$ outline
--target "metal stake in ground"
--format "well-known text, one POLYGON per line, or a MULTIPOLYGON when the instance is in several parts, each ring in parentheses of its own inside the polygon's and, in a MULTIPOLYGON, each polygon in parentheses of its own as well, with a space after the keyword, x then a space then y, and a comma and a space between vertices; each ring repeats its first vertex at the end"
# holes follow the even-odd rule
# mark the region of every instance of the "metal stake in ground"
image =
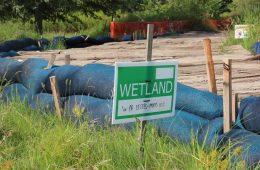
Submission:
MULTIPOLYGON (((152 24, 148 24, 147 29, 147 54, 146 61, 151 61, 152 59, 152 51, 153 39, 153 35, 154 25, 152 24)), ((139 141, 140 139, 140 150, 142 155, 144 152, 144 144, 145 140, 144 139, 145 133, 145 129, 146 121, 141 121, 141 127, 139 141)))

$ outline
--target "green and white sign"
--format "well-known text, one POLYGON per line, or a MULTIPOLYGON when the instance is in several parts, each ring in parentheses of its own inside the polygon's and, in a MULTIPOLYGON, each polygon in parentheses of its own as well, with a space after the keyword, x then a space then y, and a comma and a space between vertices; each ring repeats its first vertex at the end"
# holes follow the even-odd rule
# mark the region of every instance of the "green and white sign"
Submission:
POLYGON ((178 66, 177 62, 173 61, 154 61, 150 62, 117 62, 115 65, 114 97, 112 120, 112 124, 117 124, 131 122, 135 122, 137 118, 140 120, 148 120, 174 116, 175 109, 175 105, 177 82, 177 76, 178 66))

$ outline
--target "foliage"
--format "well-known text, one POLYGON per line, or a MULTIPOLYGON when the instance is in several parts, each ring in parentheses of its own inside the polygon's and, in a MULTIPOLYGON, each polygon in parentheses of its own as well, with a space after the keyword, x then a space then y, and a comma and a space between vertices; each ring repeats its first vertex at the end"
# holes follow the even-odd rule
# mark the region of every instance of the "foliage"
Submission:
POLYGON ((24 21, 30 20, 34 22, 38 33, 42 34, 43 30, 43 26, 42 24, 43 20, 48 20, 53 21, 60 20, 64 21, 68 19, 69 16, 75 20, 73 21, 78 21, 79 19, 75 13, 80 12, 87 16, 97 17, 95 12, 102 11, 106 14, 113 14, 119 9, 124 11, 127 9, 125 5, 131 4, 130 8, 138 9, 141 0, 130 1, 128 0, 118 0, 114 1, 108 0, 52 0, 41 0, 37 1, 31 0, 0 0, 0 19, 5 20, 12 18, 20 18, 24 21))
POLYGON ((30 23, 23 23, 19 21, 15 20, 11 21, 3 22, 0 23, 0 43, 4 41, 19 38, 29 37, 34 38, 39 38, 36 33, 32 30, 30 30, 34 28, 32 28, 30 23))
POLYGON ((39 111, 31 111, 28 107, 21 103, 11 103, 7 105, 0 102, 0 168, 19 169, 54 169, 149 169, 224 169, 245 169, 245 162, 241 161, 231 165, 231 160, 234 160, 234 156, 240 156, 242 152, 238 149, 234 155, 230 154, 230 144, 218 149, 214 146, 206 149, 198 144, 195 139, 189 144, 184 144, 163 135, 159 135, 154 127, 148 125, 146 134, 145 153, 143 158, 139 153, 139 144, 138 140, 139 130, 138 128, 127 131, 123 128, 119 126, 109 127, 111 126, 98 127, 91 123, 82 122, 77 128, 72 122, 61 121, 52 114, 39 111))
MULTIPOLYGON (((62 36, 71 37, 77 35, 88 35, 92 37, 100 36, 104 35, 108 35, 109 30, 110 18, 100 12, 96 14, 99 18, 88 17, 80 13, 76 14, 80 21, 74 22, 72 18, 68 18, 68 21, 55 21, 57 22, 45 21, 43 23, 44 27, 42 36, 47 39, 52 40, 56 36, 62 36)), ((4 22, 0 22, 0 43, 4 41, 19 38, 30 37, 34 39, 39 39, 40 37, 37 32, 34 31, 34 24, 27 22, 24 23, 17 19, 18 20, 12 20, 4 22)))
POLYGON ((253 44, 260 40, 260 12, 260 1, 258 0, 233 0, 233 3, 229 5, 230 11, 231 11, 228 15, 233 18, 233 23, 234 25, 239 24, 245 24, 250 25, 250 29, 249 31, 248 38, 242 39, 243 40, 238 40, 234 38, 234 31, 232 30, 230 31, 229 36, 227 40, 224 44, 225 45, 241 44, 243 47, 249 50, 253 53, 254 53, 253 49, 252 48, 253 44))
POLYGON ((42 34, 43 32, 48 35, 77 33, 82 34, 91 34, 96 35, 101 33, 101 35, 109 32, 109 23, 112 17, 115 17, 117 21, 140 21, 169 20, 200 20, 206 18, 218 18, 220 13, 226 10, 226 6, 230 0, 163 0, 113 0, 92 0, 88 1, 84 0, 71 0, 67 1, 45 0, 34 1, 30 0, 0 0, 0 20, 5 21, 0 23, 0 27, 8 29, 0 31, 0 41, 16 37, 28 35, 32 37, 39 37, 38 33, 42 34), (17 32, 18 35, 14 35, 13 32, 17 32), (31 31, 36 28, 36 32, 31 31), (11 24, 14 24, 12 29, 11 24), (7 33, 12 32, 10 35, 7 33))
POLYGON ((232 3, 233 0, 211 0, 213 1, 208 1, 206 2, 207 6, 205 7, 209 10, 206 10, 209 18, 213 19, 217 19, 221 18, 221 15, 226 12, 230 12, 230 8, 229 10, 228 6, 231 2, 232 3))
POLYGON ((230 11, 227 7, 228 4, 231 3, 231 0, 181 0, 183 1, 177 0, 167 0, 163 1, 159 0, 145 0, 143 6, 144 6, 142 11, 136 11, 132 13, 128 13, 123 16, 119 21, 136 21, 141 20, 145 21, 166 20, 201 20, 209 18, 214 18, 212 19, 220 18, 220 16, 223 12, 230 11))
POLYGON ((240 39, 235 39, 235 35, 234 30, 231 30, 229 31, 227 40, 222 44, 222 47, 225 51, 225 46, 236 45, 241 45, 246 49, 250 51, 250 52, 254 54, 255 52, 253 48, 252 47, 256 42, 260 40, 260 25, 258 24, 253 25, 255 26, 251 26, 248 34, 248 38, 240 39))
POLYGON ((260 23, 260 1, 258 0, 233 0, 233 2, 229 7, 232 12, 231 11, 230 16, 234 18, 237 23, 255 24, 260 23))

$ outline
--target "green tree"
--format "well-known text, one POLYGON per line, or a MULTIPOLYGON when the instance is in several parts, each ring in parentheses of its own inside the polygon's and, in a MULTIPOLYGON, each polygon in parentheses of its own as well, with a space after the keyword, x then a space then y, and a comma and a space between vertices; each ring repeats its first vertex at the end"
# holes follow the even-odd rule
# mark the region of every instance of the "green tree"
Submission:
POLYGON ((145 9, 146 2, 145 1, 147 0, 105 0, 101 2, 106 10, 102 10, 106 15, 114 17, 119 17, 120 19, 120 15, 121 15, 124 13, 135 13, 145 9))
POLYGON ((25 21, 32 20, 35 24, 35 28, 38 33, 42 34, 43 30, 43 20, 49 20, 53 21, 60 20, 66 20, 69 16, 76 17, 75 12, 80 12, 86 15, 91 16, 96 16, 95 12, 99 11, 103 11, 106 15, 114 15, 117 10, 127 10, 128 5, 132 9, 138 8, 142 1, 143 0, 136 0, 132 1, 128 0, 0 0, 0 19, 5 20, 12 18, 19 18, 25 21))

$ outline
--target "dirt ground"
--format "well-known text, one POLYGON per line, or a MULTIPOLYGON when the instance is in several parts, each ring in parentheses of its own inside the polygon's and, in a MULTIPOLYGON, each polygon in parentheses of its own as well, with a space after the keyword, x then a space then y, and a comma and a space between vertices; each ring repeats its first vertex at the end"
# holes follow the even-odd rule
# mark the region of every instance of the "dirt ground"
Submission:
MULTIPOLYGON (((234 59, 232 64, 233 68, 232 75, 233 73, 233 92, 238 93, 242 96, 251 94, 260 93, 260 60, 248 61, 243 60, 253 57, 249 52, 239 45, 232 46, 228 47, 223 50, 220 46, 224 42, 226 37, 225 33, 214 33, 190 32, 178 36, 155 38, 153 45, 153 60, 177 60, 179 63, 179 70, 178 81, 193 87, 204 90, 208 89, 206 66, 206 58, 204 54, 203 39, 209 37, 212 41, 212 49, 217 82, 218 93, 222 95, 223 77, 223 70, 222 61, 227 58, 234 59)), ((103 63, 113 65, 115 61, 144 61, 146 56, 146 40, 138 40, 140 41, 124 42, 120 42, 108 43, 103 45, 84 48, 72 49, 56 51, 40 52, 21 52, 22 56, 16 57, 14 59, 24 60, 31 58, 42 58, 49 59, 52 54, 57 54, 55 64, 60 65, 64 65, 64 58, 65 54, 70 54, 72 59, 71 64, 74 65, 84 65, 88 63, 103 63)))

